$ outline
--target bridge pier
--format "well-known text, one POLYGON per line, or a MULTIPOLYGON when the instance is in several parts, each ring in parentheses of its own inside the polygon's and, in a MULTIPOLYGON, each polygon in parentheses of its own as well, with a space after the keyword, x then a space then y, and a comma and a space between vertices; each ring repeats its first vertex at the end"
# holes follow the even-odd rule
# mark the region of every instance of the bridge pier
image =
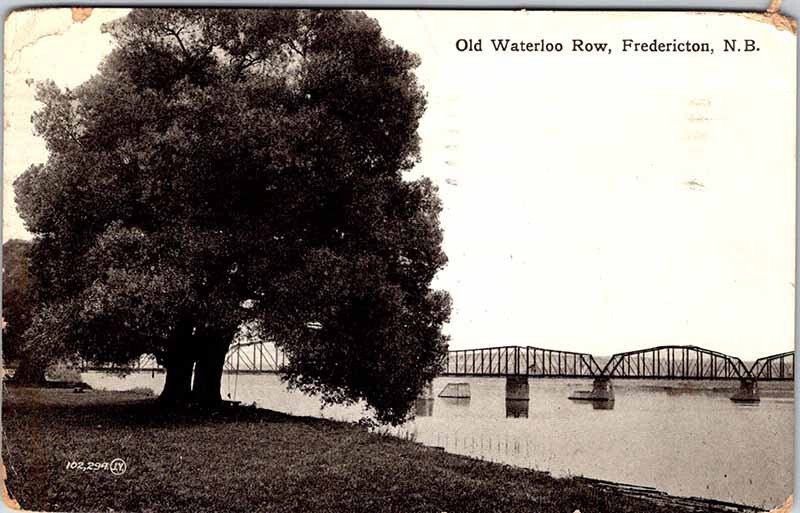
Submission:
POLYGON ((527 377, 511 376, 506 377, 506 400, 529 400, 529 383, 527 377))
POLYGON ((569 397, 569 399, 597 402, 611 402, 615 400, 613 388, 610 378, 606 376, 601 376, 594 379, 593 386, 591 391, 577 391, 572 393, 569 397))
POLYGON ((418 417, 428 417, 433 415, 434 398, 433 383, 431 382, 424 387, 415 401, 415 415, 418 417))
POLYGON ((426 385, 423 389, 418 397, 418 399, 434 399, 433 384, 432 382, 426 385))
POLYGON ((591 392, 592 400, 599 401, 614 401, 615 398, 612 384, 610 378, 606 377, 599 377, 594 379, 593 384, 593 388, 591 392))
POLYGON ((740 379, 740 388, 732 395, 730 399, 735 402, 750 403, 760 402, 760 398, 758 388, 758 384, 756 380, 751 378, 740 379))
POLYGON ((506 418, 527 418, 529 409, 529 382, 527 376, 507 376, 506 381, 506 418))

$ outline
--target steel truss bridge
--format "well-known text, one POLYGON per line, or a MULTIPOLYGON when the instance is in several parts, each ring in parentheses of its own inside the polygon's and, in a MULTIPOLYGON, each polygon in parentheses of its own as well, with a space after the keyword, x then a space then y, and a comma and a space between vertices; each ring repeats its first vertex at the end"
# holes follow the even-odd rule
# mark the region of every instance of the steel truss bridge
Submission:
MULTIPOLYGON (((442 364, 442 376, 487 376, 506 377, 511 376, 545 378, 586 378, 633 379, 789 381, 794 380, 794 351, 759 358, 749 366, 737 357, 691 345, 666 345, 614 354, 609 358, 595 357, 591 354, 526 346, 509 346, 449 351, 442 364)), ((232 345, 226 357, 224 369, 230 373, 280 373, 287 361, 285 353, 272 342, 252 342, 232 345)), ((153 356, 146 355, 125 370, 162 370, 153 356)))
POLYGON ((790 381, 794 379, 794 352, 787 352, 760 358, 748 367, 740 358, 695 346, 667 345, 614 354, 601 366, 593 355, 589 354, 533 347, 508 346, 495 348, 448 351, 443 374, 451 376, 514 376, 568 378, 660 379, 693 380, 727 380, 790 381))
POLYGON ((531 347, 507 346, 491 348, 448 351, 442 374, 449 375, 472 376, 519 376, 542 377, 595 377, 603 371, 593 356, 587 353, 580 353, 531 347))
MULTIPOLYGON (((279 373, 286 364, 287 360, 284 352, 273 343, 263 342, 253 342, 232 345, 227 353, 224 365, 224 371, 240 373, 279 373)), ((160 371, 164 370, 153 355, 148 354, 143 356, 126 366, 96 366, 89 363, 81 362, 79 367, 90 370, 112 370, 116 369, 128 371, 160 371)))

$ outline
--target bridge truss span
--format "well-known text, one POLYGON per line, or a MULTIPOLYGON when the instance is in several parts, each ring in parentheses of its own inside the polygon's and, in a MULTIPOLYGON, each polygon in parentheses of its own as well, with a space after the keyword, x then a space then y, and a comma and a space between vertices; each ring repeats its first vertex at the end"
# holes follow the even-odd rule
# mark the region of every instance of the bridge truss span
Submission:
MULTIPOLYGON (((652 379, 770 381, 792 381, 794 377, 794 352, 790 351, 760 358, 748 367, 740 358, 696 346, 665 345, 615 354, 609 358, 601 357, 595 358, 592 354, 524 346, 508 346, 448 351, 441 364, 441 374, 447 376, 513 376, 537 378, 652 379), (601 367, 597 360, 606 364, 601 367)), ((224 373, 282 373, 288 362, 286 353, 272 342, 258 341, 231 345, 224 362, 224 373)), ((146 354, 124 365, 98 364, 78 359, 77 366, 81 371, 94 370, 109 372, 156 371, 160 372, 164 370, 154 355, 146 354)))
POLYGON ((277 347, 274 343, 255 342, 232 345, 227 353, 223 369, 228 372, 249 373, 279 373, 286 365, 287 359, 284 351, 277 347))
POLYGON ((750 378, 750 369, 737 357, 695 346, 666 345, 633 351, 614 354, 602 371, 602 375, 609 378, 706 380, 745 379, 750 378))
POLYGON ((591 377, 600 373, 600 367, 591 354, 539 348, 528 346, 505 346, 497 347, 449 351, 443 366, 443 374, 455 376, 519 376, 542 377, 591 377))
POLYGON ((790 351, 761 358, 755 361, 750 370, 750 373, 754 379, 761 381, 790 381, 794 379, 794 352, 790 351))

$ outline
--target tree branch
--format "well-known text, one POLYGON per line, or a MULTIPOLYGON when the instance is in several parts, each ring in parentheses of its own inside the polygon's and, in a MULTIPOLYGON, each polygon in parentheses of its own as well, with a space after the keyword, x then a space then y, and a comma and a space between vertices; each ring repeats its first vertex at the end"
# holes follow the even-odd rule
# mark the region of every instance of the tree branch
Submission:
POLYGON ((298 47, 296 43, 293 39, 288 39, 287 42, 291 49, 292 49, 301 56, 305 59, 306 59, 306 53, 304 48, 300 47, 298 47))
POLYGON ((189 62, 193 61, 193 55, 188 51, 180 37, 180 33, 183 29, 183 28, 176 30, 168 26, 165 26, 165 31, 169 34, 173 36, 176 40, 185 58, 185 62, 189 62))

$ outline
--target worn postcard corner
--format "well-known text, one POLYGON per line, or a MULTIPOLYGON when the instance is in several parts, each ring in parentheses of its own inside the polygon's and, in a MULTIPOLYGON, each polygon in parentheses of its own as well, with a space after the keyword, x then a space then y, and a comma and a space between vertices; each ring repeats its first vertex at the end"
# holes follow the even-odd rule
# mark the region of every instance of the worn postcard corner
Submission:
POLYGON ((772 25, 779 30, 785 30, 789 31, 793 34, 797 35, 797 22, 795 19, 785 15, 779 11, 783 0, 771 0, 770 4, 764 13, 752 13, 747 15, 747 16, 772 25))

